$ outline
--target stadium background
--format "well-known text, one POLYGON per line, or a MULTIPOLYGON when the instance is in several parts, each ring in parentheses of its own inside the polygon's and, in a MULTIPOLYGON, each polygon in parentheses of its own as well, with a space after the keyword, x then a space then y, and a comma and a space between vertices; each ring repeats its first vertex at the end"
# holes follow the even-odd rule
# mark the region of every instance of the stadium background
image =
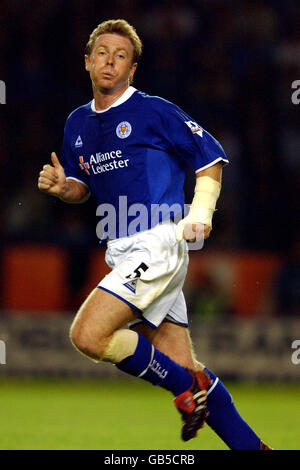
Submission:
MULTIPOLYGON (((299 391, 300 365, 292 343, 299 338, 300 286, 299 198, 300 162, 299 106, 292 102, 292 82, 300 79, 299 1, 293 0, 272 0, 130 1, 62 1, 2 0, 0 7, 0 79, 6 83, 6 104, 0 107, 1 212, 0 219, 1 245, 0 338, 6 345, 6 364, 0 364, 0 377, 51 377, 51 386, 62 383, 62 377, 81 378, 88 385, 91 378, 122 379, 114 367, 92 364, 73 350, 68 339, 68 327, 79 304, 107 270, 95 231, 97 220, 92 200, 81 206, 66 205, 37 191, 37 178, 42 165, 49 161, 51 151, 60 152, 65 119, 72 110, 91 99, 90 80, 84 69, 84 48, 90 33, 99 22, 109 18, 125 18, 135 26, 144 43, 144 52, 137 71, 134 86, 150 94, 157 94, 178 104, 221 142, 232 163, 224 169, 223 189, 214 220, 214 230, 203 251, 190 253, 190 269, 185 288, 195 346, 200 358, 224 378, 238 384, 251 381, 259 386, 268 381, 281 387, 290 382, 290 392, 299 391)), ((189 170, 185 187, 188 202, 193 197, 194 174, 189 170)), ((3 390, 12 396, 21 384, 8 381, 3 390)), ((137 386, 129 379, 130 387, 137 386)))

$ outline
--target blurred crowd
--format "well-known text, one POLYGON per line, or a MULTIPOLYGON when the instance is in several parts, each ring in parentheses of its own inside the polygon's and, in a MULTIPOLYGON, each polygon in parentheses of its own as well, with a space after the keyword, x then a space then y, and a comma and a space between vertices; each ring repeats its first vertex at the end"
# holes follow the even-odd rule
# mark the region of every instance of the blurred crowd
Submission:
MULTIPOLYGON (((2 0, 0 6, 0 79, 5 81, 7 88, 7 104, 0 107, 1 202, 1 236, 7 242, 28 242, 57 243, 80 254, 97 246, 95 208, 91 200, 83 206, 66 205, 38 192, 37 179, 42 166, 49 161, 51 150, 60 153, 65 120, 73 109, 89 101, 92 96, 89 77, 84 68, 84 49, 90 33, 102 20, 122 17, 134 25, 144 44, 143 56, 137 71, 134 86, 147 93, 161 96, 176 103, 220 141, 231 162, 224 170, 222 195, 214 221, 214 231, 208 243, 208 249, 274 251, 294 263, 293 279, 298 279, 296 296, 299 301, 299 259, 290 248, 298 245, 299 217, 298 190, 300 181, 300 145, 299 106, 292 103, 292 83, 300 78, 300 2, 296 0, 176 0, 164 1, 136 0, 101 2, 94 0, 2 0)), ((185 187, 188 203, 193 197, 194 173, 189 169, 185 187)))

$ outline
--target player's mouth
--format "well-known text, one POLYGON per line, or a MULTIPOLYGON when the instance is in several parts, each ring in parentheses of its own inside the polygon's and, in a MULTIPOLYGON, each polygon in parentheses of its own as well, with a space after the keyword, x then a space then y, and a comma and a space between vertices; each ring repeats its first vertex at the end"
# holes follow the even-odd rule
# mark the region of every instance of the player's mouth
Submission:
POLYGON ((114 76, 112 73, 108 72, 102 72, 102 77, 108 79, 112 79, 114 76))

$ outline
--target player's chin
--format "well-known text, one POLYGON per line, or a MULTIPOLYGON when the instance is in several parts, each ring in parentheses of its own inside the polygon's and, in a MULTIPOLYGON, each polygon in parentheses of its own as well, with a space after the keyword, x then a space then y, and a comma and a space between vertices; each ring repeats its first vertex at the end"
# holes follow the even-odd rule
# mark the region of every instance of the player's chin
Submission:
POLYGON ((109 90, 113 88, 114 86, 114 82, 112 79, 108 78, 101 78, 96 81, 94 81, 95 88, 102 92, 106 91, 104 90, 109 90))

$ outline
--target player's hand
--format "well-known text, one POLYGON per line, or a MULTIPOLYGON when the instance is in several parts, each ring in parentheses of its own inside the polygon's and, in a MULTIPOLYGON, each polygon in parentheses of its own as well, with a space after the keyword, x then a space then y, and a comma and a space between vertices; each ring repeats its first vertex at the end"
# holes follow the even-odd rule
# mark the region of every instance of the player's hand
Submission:
POLYGON ((48 164, 44 165, 42 170, 39 175, 38 182, 38 187, 41 191, 51 195, 59 196, 63 196, 64 192, 66 188, 66 178, 63 166, 61 165, 57 156, 55 152, 51 152, 51 157, 52 165, 48 164))
POLYGON ((176 228, 176 237, 179 242, 183 239, 189 242, 201 241, 208 238, 212 229, 209 225, 206 225, 199 223, 194 224, 190 223, 183 218, 178 224, 176 228))
POLYGON ((212 229, 210 226, 201 224, 202 223, 198 223, 196 224, 187 224, 184 226, 183 237, 186 241, 193 242, 208 238, 212 229))

